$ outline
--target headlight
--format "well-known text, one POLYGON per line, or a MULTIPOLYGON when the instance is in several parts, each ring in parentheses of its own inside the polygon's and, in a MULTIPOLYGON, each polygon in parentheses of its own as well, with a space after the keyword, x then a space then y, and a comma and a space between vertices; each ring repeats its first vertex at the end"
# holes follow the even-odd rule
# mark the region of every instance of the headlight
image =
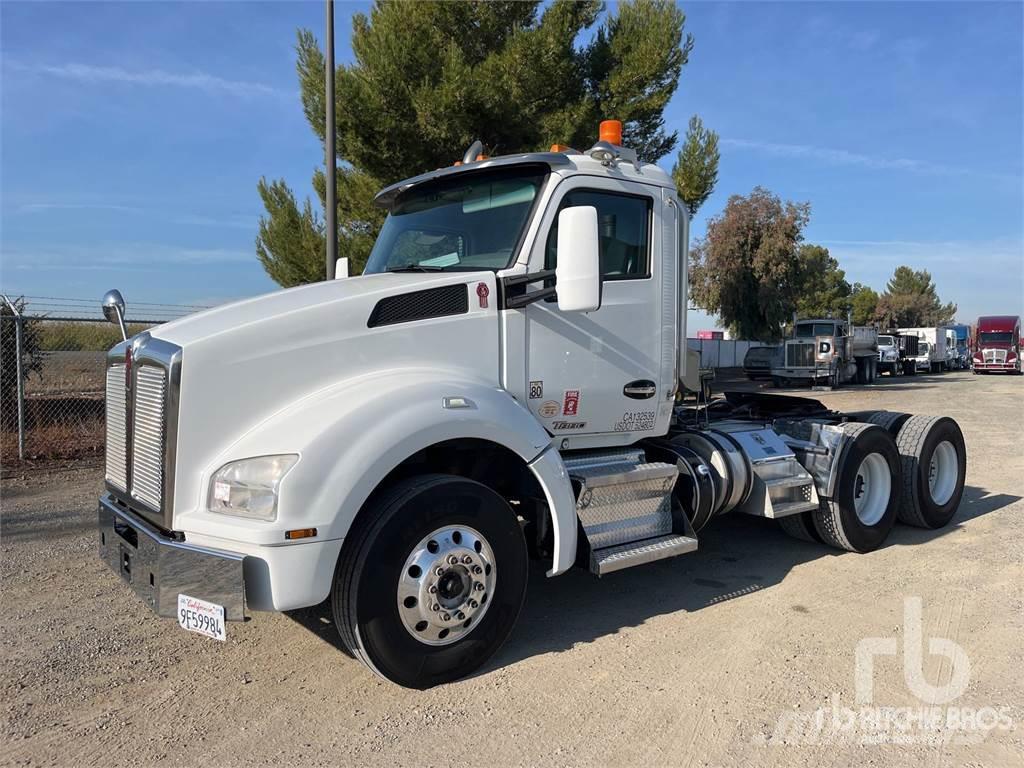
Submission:
POLYGON ((298 460, 298 455, 286 454, 251 458, 228 463, 215 472, 210 483, 208 502, 208 511, 268 521, 275 520, 277 515, 278 491, 282 479, 298 460))
POLYGON ((885 351, 885 359, 890 360, 897 360, 897 353, 891 350, 885 351))

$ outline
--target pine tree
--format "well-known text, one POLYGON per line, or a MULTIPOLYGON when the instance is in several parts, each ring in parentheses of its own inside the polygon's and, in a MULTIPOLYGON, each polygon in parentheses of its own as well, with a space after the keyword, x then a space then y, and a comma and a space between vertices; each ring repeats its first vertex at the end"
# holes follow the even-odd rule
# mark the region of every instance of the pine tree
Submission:
MULTIPOLYGON (((336 70, 339 256, 348 256, 354 272, 362 270, 384 214, 371 203, 374 192, 389 183, 453 163, 473 140, 482 139, 491 155, 546 149, 554 142, 589 148, 600 119, 613 118, 624 122, 624 142, 648 162, 657 161, 675 148, 678 133, 666 129, 662 116, 693 46, 692 38, 684 33, 685 14, 670 0, 625 0, 612 10, 586 45, 575 42, 597 23, 603 5, 596 0, 557 0, 541 10, 540 2, 419 2, 378 0, 369 13, 354 16, 351 43, 355 61, 336 70)), ((300 206, 285 182, 261 180, 258 188, 268 214, 260 219, 256 253, 269 275, 284 287, 324 278, 324 221, 308 200, 300 206)), ((324 139, 324 56, 310 30, 298 31, 297 68, 305 117, 318 137, 324 139)), ((313 182, 323 206, 324 174, 319 170, 313 182)))

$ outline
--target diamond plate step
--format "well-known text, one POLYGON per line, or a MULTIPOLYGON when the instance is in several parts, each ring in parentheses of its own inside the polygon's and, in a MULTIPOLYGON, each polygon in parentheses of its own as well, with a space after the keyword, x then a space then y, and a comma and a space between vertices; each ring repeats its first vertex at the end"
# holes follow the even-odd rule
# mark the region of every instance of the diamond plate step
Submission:
POLYGON ((592 551, 590 561, 590 571, 599 576, 619 570, 695 551, 698 545, 697 539, 687 536, 672 534, 655 538, 599 549, 592 551))
POLYGON ((812 511, 818 509, 819 504, 806 501, 790 501, 792 502, 774 503, 771 508, 771 513, 765 516, 775 519, 807 511, 812 511))

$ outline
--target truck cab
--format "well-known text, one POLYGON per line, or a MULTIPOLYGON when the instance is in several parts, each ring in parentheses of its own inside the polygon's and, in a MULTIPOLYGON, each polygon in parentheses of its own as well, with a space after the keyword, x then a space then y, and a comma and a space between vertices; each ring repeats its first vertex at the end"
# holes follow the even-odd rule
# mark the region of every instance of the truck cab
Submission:
MULTIPOLYGON (((106 486, 98 506, 99 557, 153 610, 184 628, 224 640, 227 622, 330 602, 341 641, 354 657, 388 680, 418 689, 454 680, 477 669, 509 636, 523 602, 530 558, 540 560, 550 578, 579 566, 597 577, 697 550, 699 532, 719 516, 733 512, 779 520, 786 533, 852 551, 867 552, 883 543, 898 515, 926 528, 946 525, 959 504, 967 459, 956 422, 880 412, 837 413, 812 400, 737 393, 711 403, 676 404, 679 382, 687 376, 686 323, 688 217, 669 175, 621 145, 621 127, 613 123, 587 152, 563 149, 483 159, 473 147, 454 165, 388 186, 375 201, 389 212, 363 274, 285 290, 204 311, 123 340, 106 357, 106 486), (927 443, 899 448, 904 430, 927 443), (915 493, 903 495, 905 471, 915 493), (935 453, 938 470, 924 473, 935 453)), ((124 329, 124 300, 115 290, 104 301, 104 312, 124 329)), ((829 339, 846 337, 831 320, 829 339)))
POLYGON ((1021 323, 1020 316, 1012 315, 978 317, 976 328, 974 350, 972 357, 972 369, 976 374, 994 372, 1007 372, 1020 375, 1022 370, 1021 363, 1020 334, 1021 323))

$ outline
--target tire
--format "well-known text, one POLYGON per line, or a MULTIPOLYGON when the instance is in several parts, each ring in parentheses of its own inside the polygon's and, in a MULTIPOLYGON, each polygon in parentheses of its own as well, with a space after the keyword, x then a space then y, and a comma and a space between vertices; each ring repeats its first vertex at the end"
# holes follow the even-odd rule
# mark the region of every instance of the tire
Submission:
POLYGON ((947 417, 913 416, 902 425, 896 439, 902 463, 903 483, 898 519, 906 524, 929 529, 942 528, 951 521, 962 499, 966 469, 966 450, 962 432, 955 421, 947 417))
POLYGON ((868 376, 868 384, 874 384, 878 376, 877 369, 877 360, 874 358, 869 358, 867 362, 868 376))
POLYGON ((867 383, 867 374, 866 367, 862 359, 856 359, 856 369, 855 382, 859 385, 863 385, 867 383))
POLYGON ((331 596, 335 622, 345 644, 377 674, 401 686, 423 689, 465 677, 486 662, 511 634, 524 600, 528 571, 527 545, 516 516, 503 498, 481 483, 451 475, 424 475, 403 480, 374 500, 347 540, 337 566, 331 596), (427 595, 430 586, 443 587, 447 584, 449 605, 430 604, 411 595, 427 595), (434 567, 445 572, 436 578, 434 567), (449 557, 456 557, 456 564, 449 565, 449 557))
POLYGON ((872 424, 848 423, 841 426, 848 439, 839 461, 838 476, 833 497, 829 499, 822 498, 819 509, 812 513, 816 530, 824 542, 838 548, 861 553, 872 551, 882 544, 895 523, 900 499, 901 477, 900 457, 893 437, 883 428, 872 424))
POLYGON ((839 389, 841 385, 841 374, 840 369, 837 365, 830 374, 830 379, 829 384, 832 389, 839 389))
POLYGON ((853 421, 873 424, 881 427, 891 434, 895 438, 905 421, 911 417, 908 413, 885 411, 869 411, 851 412, 846 414, 853 421))
POLYGON ((815 543, 822 543, 822 540, 816 529, 812 512, 803 512, 797 514, 789 515, 778 519, 779 525, 783 532, 795 539, 815 543))
POLYGON ((772 383, 775 388, 781 389, 785 387, 785 385, 783 377, 777 376, 772 376, 772 383))

